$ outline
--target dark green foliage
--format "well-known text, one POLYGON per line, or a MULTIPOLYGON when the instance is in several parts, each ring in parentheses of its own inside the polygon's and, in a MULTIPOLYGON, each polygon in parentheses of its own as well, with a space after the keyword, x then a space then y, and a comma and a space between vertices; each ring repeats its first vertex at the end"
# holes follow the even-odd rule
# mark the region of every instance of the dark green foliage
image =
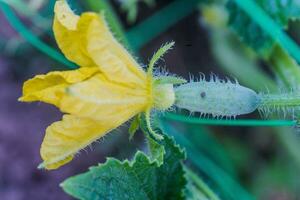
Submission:
MULTIPOLYGON (((251 18, 234 3, 234 0, 229 0, 227 6, 229 13, 229 24, 236 33, 240 36, 241 40, 257 51, 257 52, 263 56, 268 56, 270 53, 275 43, 275 41, 256 24, 251 18)), ((288 25, 288 20, 300 17, 300 8, 298 0, 285 0, 287 1, 279 0, 256 0, 256 3, 260 5, 263 10, 283 29, 286 29, 288 25)))
POLYGON ((91 167, 88 172, 72 177, 63 182, 61 185, 66 192, 74 197, 87 200, 94 199, 111 199, 115 200, 124 199, 146 200, 173 199, 184 199, 183 193, 186 183, 183 170, 182 161, 185 157, 184 152, 179 147, 175 145, 173 140, 166 136, 164 136, 164 140, 161 142, 165 150, 163 163, 159 164, 156 160, 151 160, 147 155, 142 152, 138 151, 132 161, 126 160, 122 162, 113 158, 109 158, 105 163, 95 167, 91 167))

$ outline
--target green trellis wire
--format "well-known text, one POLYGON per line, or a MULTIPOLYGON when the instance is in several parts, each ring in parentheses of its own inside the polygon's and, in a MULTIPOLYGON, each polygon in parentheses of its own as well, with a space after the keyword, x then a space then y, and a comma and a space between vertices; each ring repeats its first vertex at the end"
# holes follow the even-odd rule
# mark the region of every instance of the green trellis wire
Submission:
POLYGON ((187 116, 173 113, 165 113, 162 118, 169 119, 167 120, 172 120, 182 122, 193 124, 213 125, 226 126, 275 126, 281 127, 279 126, 296 126, 298 121, 294 120, 226 120, 222 119, 222 120, 215 119, 211 119, 192 117, 187 116))
MULTIPOLYGON (((183 2, 187 5, 185 1, 181 0, 176 0, 168 6, 151 17, 150 17, 144 22, 130 30, 126 34, 131 44, 135 44, 134 47, 139 48, 161 33, 194 10, 196 3, 201 2, 198 0, 192 0, 190 6, 183 6, 183 2), (140 34, 145 35, 145 29, 149 30, 144 41, 137 37, 134 37, 134 34, 140 34), (169 18, 169 21, 165 20, 163 24, 156 24, 156 21, 163 16, 165 16, 164 19, 169 18), (176 15, 171 11, 175 9, 178 11, 176 15), (155 27, 162 27, 156 30, 155 27), (172 21, 170 18, 173 16, 172 21)), ((267 32, 292 54, 300 62, 300 52, 299 48, 289 36, 285 34, 271 18, 266 15, 262 9, 254 2, 247 0, 235 0, 238 5, 242 7, 245 11, 261 25, 263 29, 267 32), (258 17, 249 11, 257 9, 260 17, 258 17), (270 26, 263 26, 268 22, 270 26), (274 31, 270 31, 272 27, 274 31)), ((59 53, 56 49, 52 48, 37 37, 26 27, 6 3, 0 1, 0 9, 14 29, 31 44, 39 50, 55 60, 62 63, 67 67, 71 69, 78 68, 75 64, 66 59, 63 54, 59 53)), ((168 113, 163 118, 189 123, 212 125, 235 126, 293 126, 297 125, 297 121, 285 120, 222 120, 208 119, 194 118, 176 114, 168 113)))

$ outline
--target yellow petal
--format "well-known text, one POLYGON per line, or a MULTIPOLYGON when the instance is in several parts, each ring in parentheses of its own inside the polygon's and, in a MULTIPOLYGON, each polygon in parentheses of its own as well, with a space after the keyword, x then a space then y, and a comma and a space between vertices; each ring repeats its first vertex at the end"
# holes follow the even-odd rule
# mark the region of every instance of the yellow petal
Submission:
POLYGON ((60 105, 60 109, 64 112, 73 114, 77 116, 91 118, 97 120, 109 120, 113 123, 119 124, 124 122, 135 115, 145 110, 149 105, 149 95, 147 89, 138 87, 134 88, 114 83, 107 80, 103 74, 98 74, 87 80, 73 85, 68 88, 68 93, 63 98, 60 105))
POLYGON ((81 30, 85 28, 86 22, 81 20, 77 15, 73 13, 73 12, 65 1, 56 1, 55 8, 55 16, 53 25, 53 29, 55 37, 59 47, 68 59, 83 67, 94 66, 93 62, 87 54, 86 51, 86 47, 82 46, 81 35, 81 30))
POLYGON ((75 15, 69 7, 66 1, 57 1, 55 7, 54 33, 59 47, 67 58, 72 61, 83 67, 88 66, 98 66, 99 68, 109 80, 129 85, 143 85, 146 79, 146 75, 144 71, 121 44, 114 38, 107 25, 103 17, 95 13, 87 12, 79 16, 75 15))
POLYGON ((78 21, 79 21, 79 16, 75 15, 68 5, 66 1, 64 0, 60 1, 56 1, 54 10, 55 14, 55 16, 60 23, 62 25, 69 30, 76 30, 78 21))
POLYGON ((31 79, 25 82, 23 86, 23 96, 18 100, 28 102, 37 101, 41 101, 52 104, 58 106, 60 101, 62 97, 65 93, 66 88, 71 84, 79 82, 84 80, 90 77, 99 70, 95 67, 93 68, 81 68, 76 70, 66 71, 59 71, 51 72, 45 75, 38 75, 31 79))
POLYGON ((41 156, 43 160, 42 167, 49 169, 55 169, 71 161, 76 153, 86 147, 94 141, 102 137, 108 132, 113 129, 119 125, 113 123, 109 120, 96 121, 91 119, 86 118, 82 118, 70 115, 64 115, 62 121, 55 122, 46 129, 46 134, 40 150, 41 156))
POLYGON ((95 14, 94 13, 92 17, 90 13, 82 14, 81 18, 92 18, 90 25, 87 30, 87 51, 95 63, 106 76, 110 80, 126 84, 130 83, 135 84, 143 84, 146 78, 146 74, 136 61, 132 57, 124 47, 114 38, 107 25, 102 15, 100 16, 95 14))

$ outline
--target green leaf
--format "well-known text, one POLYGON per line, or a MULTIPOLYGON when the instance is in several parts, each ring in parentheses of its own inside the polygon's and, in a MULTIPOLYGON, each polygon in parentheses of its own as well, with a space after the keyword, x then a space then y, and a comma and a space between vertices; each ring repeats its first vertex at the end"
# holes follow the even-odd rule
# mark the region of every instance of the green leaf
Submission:
MULTIPOLYGON (((265 32, 242 10, 234 3, 234 0, 229 0, 227 7, 229 11, 229 24, 233 29, 240 37, 242 41, 243 41, 263 56, 268 57, 271 52, 273 47, 276 42, 265 32)), ((284 29, 286 29, 288 25, 288 21, 291 19, 296 19, 300 17, 300 8, 298 0, 288 0, 284 1, 280 0, 256 0, 255 2, 280 26, 284 29)))
POLYGON ((134 136, 137 130, 139 129, 140 125, 139 126, 140 122, 140 116, 138 115, 135 117, 134 117, 133 121, 132 121, 128 131, 129 131, 129 139, 131 140, 134 136))
POLYGON ((147 135, 147 139, 149 150, 149 158, 150 158, 152 162, 157 162, 158 166, 162 165, 164 160, 165 150, 164 146, 160 144, 156 141, 148 136, 147 135))
POLYGON ((184 78, 172 76, 159 76, 158 78, 157 76, 154 83, 157 84, 171 84, 175 85, 179 84, 183 84, 187 82, 188 81, 184 79, 184 78))
POLYGON ((190 169, 186 167, 185 169, 188 182, 185 193, 186 197, 186 200, 220 200, 218 196, 214 193, 204 181, 191 170, 190 169))
MULTIPOLYGON (((165 146, 163 145, 162 145, 161 141, 156 140, 153 136, 152 138, 152 134, 148 132, 148 129, 145 115, 141 115, 140 122, 140 127, 144 134, 147 140, 148 147, 149 153, 148 151, 148 155, 151 160, 151 161, 156 162, 158 166, 162 165, 164 160, 164 156, 166 152, 165 150, 165 146)), ((153 117, 152 120, 154 127, 158 127, 157 124, 158 123, 157 121, 158 117, 153 117)), ((160 134, 161 134, 161 132, 157 133, 160 134)))
POLYGON ((146 200, 183 199, 184 190, 186 183, 182 162, 185 158, 185 154, 178 146, 174 144, 174 140, 165 135, 163 141, 161 141, 165 149, 164 161, 162 165, 158 166, 157 162, 152 162, 147 155, 142 152, 137 152, 133 160, 131 161, 126 160, 122 162, 113 158, 108 159, 105 164, 101 164, 95 167, 91 167, 88 172, 72 177, 63 182, 61 185, 65 192, 76 198, 85 200, 104 199, 110 199, 115 200, 124 199, 146 200))

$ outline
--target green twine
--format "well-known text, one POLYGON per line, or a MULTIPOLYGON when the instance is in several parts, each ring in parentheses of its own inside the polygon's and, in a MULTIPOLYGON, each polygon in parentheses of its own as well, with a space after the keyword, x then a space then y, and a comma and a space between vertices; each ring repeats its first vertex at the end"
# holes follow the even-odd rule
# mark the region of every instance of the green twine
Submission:
POLYGON ((42 41, 37 37, 29 30, 26 27, 14 13, 11 9, 6 3, 2 2, 0 2, 0 9, 3 13, 13 28, 25 39, 36 48, 50 57, 57 61, 62 63, 67 66, 67 67, 73 69, 77 67, 71 62, 66 59, 62 54, 58 52, 53 48, 49 46, 42 41))
POLYGON ((296 126, 298 121, 294 120, 221 120, 192 117, 171 113, 166 113, 163 117, 163 118, 176 121, 194 124, 212 125, 227 126, 277 126, 296 126))
POLYGON ((43 29, 48 29, 51 23, 51 20, 47 19, 44 17, 40 15, 25 2, 22 0, 0 0, 0 2, 2 1, 7 4, 11 6, 13 8, 18 12, 27 17, 30 17, 31 21, 38 27, 42 28, 43 29))

